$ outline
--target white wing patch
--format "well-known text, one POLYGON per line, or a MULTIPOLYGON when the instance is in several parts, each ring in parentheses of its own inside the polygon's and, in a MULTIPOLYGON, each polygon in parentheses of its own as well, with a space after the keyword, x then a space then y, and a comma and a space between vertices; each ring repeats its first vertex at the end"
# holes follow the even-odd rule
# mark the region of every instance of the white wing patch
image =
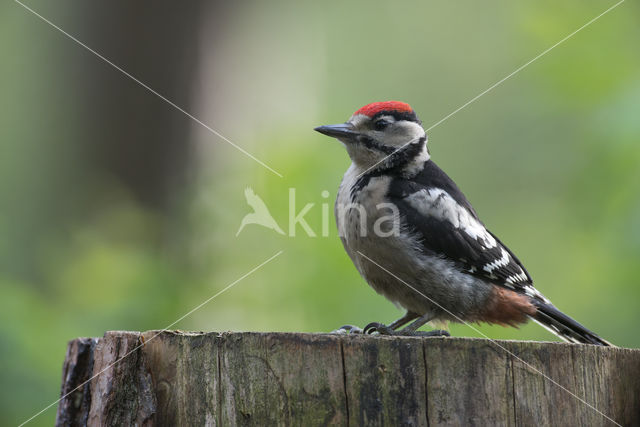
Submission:
POLYGON ((509 264, 510 260, 510 256, 508 252, 503 248, 501 248, 501 258, 497 259, 490 263, 486 264, 483 268, 484 271, 488 273, 492 273, 492 271, 500 267, 503 267, 509 264))
POLYGON ((414 208, 423 215, 433 217, 450 222, 456 228, 460 229, 472 238, 480 242, 485 249, 489 249, 494 247, 498 244, 493 237, 480 222, 471 215, 468 210, 458 204, 445 190, 437 188, 423 189, 408 196, 405 200, 414 208))
POLYGON ((524 272, 520 268, 520 273, 513 275, 509 276, 505 281, 510 284, 522 282, 528 282, 528 278, 524 272))
POLYGON ((551 302, 543 295, 536 289, 533 286, 530 285, 523 287, 523 289, 526 295, 530 297, 539 299, 546 303, 551 304, 551 302))
MULTIPOLYGON (((527 295, 545 302, 549 301, 530 284, 530 279, 524 270, 513 258, 508 250, 498 243, 496 239, 489 232, 467 209, 456 202, 451 195, 441 188, 424 188, 406 197, 407 203, 422 215, 451 223, 454 227, 479 243, 480 247, 485 250, 489 259, 484 258, 486 263, 482 266, 472 266, 467 268, 467 273, 476 274, 480 269, 489 280, 496 280, 500 277, 501 285, 514 290, 519 289, 527 295), (488 250, 495 248, 492 252, 488 250)), ((461 258, 460 262, 467 263, 467 259, 461 258)))

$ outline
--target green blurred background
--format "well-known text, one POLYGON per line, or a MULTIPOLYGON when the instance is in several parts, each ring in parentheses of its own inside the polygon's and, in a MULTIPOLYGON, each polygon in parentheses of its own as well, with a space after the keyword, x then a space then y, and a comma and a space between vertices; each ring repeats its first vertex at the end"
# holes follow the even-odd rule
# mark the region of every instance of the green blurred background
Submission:
MULTIPOLYGON (((249 186, 263 199, 282 228, 287 228, 289 188, 295 188, 298 212, 306 203, 315 203, 306 218, 316 233, 321 231, 323 205, 331 204, 349 160, 341 145, 311 130, 316 125, 345 121, 360 105, 393 98, 411 103, 427 128, 615 3, 598 1, 542 2, 197 2, 100 2, 30 0, 25 4, 283 174, 276 176, 14 2, 0 4, 0 316, 0 425, 20 423, 57 398, 67 340, 82 336, 101 336, 105 331, 161 329, 280 250, 285 253, 173 327, 186 330, 328 331, 346 323, 390 322, 402 313, 364 284, 343 250, 331 216, 329 237, 308 237, 301 227, 293 238, 250 224, 236 237, 241 218, 250 211, 243 192, 249 186)), ((638 347, 640 252, 640 7, 629 0, 432 130, 429 143, 434 160, 456 180, 489 227, 519 255, 539 288, 559 307, 619 346, 638 347)), ((556 339, 534 323, 519 330, 481 326, 479 330, 493 338, 551 340, 556 339)), ((31 423, 50 426, 56 414, 53 407, 31 423)), ((477 336, 469 327, 455 325, 453 335, 477 336)))

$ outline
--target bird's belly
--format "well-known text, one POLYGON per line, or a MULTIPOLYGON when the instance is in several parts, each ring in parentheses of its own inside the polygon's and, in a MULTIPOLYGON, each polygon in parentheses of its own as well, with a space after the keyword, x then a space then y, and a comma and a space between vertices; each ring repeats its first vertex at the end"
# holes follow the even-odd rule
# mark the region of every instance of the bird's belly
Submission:
MULTIPOLYGON (((464 317, 477 312, 484 304, 491 290, 491 285, 473 276, 460 271, 451 261, 423 253, 419 239, 402 225, 399 215, 392 215, 389 210, 380 209, 376 201, 380 201, 368 193, 365 197, 356 197, 347 200, 356 207, 341 213, 336 205, 336 217, 341 238, 345 248, 357 269, 371 287, 397 305, 421 315, 430 313, 442 320, 457 320, 456 315, 466 313, 464 317)), ((338 204, 348 198, 339 193, 338 204)))
POLYGON ((357 269, 370 286, 395 304, 421 315, 430 313, 439 319, 458 321, 457 315, 470 320, 483 309, 490 294, 492 285, 478 278, 460 271, 452 262, 435 256, 427 256, 408 243, 412 239, 406 235, 405 238, 388 237, 384 238, 375 237, 360 239, 354 242, 355 256, 352 258, 357 269))
MULTIPOLYGON (((429 300, 432 292, 432 285, 437 282, 429 280, 429 275, 425 275, 425 265, 419 262, 414 249, 408 246, 406 241, 396 237, 381 237, 373 235, 362 237, 355 237, 347 238, 345 246, 350 246, 348 250, 357 269, 370 286, 395 304, 415 312, 422 314, 432 310, 432 304, 429 300)), ((436 274, 435 270, 432 275, 436 274)))
POLYGON ((423 268, 419 260, 420 255, 417 249, 418 243, 406 233, 401 230, 400 217, 389 209, 379 205, 384 201, 370 193, 354 197, 347 197, 340 192, 336 206, 336 217, 339 233, 346 251, 349 255, 358 271, 372 288, 394 303, 410 310, 422 313, 427 311, 429 301, 420 296, 412 287, 423 293, 427 292, 423 268))

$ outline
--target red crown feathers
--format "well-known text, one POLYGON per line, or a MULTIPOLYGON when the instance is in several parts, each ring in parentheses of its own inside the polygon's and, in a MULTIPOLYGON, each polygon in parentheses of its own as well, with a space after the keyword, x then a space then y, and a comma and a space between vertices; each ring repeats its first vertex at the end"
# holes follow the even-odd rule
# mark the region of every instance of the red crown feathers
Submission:
POLYGON ((379 102, 371 103, 362 107, 355 112, 354 115, 361 114, 371 117, 378 113, 382 111, 396 112, 403 113, 410 113, 414 111, 409 104, 403 102, 397 101, 387 101, 385 102, 379 102))

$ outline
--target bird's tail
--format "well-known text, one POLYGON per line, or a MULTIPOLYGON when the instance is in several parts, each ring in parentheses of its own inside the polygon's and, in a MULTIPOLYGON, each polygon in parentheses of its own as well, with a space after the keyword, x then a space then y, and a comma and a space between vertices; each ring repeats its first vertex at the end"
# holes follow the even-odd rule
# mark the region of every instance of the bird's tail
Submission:
POLYGON ((601 338, 596 334, 560 311, 551 304, 536 300, 532 301, 537 309, 536 314, 532 316, 532 319, 562 339, 568 342, 588 344, 604 346, 614 346, 611 343, 601 338))

